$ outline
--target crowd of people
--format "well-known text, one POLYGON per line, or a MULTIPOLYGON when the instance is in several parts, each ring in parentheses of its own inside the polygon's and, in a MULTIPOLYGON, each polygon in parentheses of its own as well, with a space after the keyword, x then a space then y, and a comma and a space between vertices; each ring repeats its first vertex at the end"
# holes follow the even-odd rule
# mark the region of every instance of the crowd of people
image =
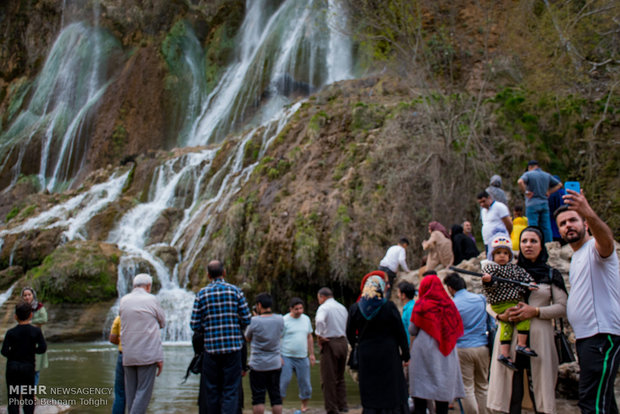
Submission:
MULTIPOLYGON (((481 208, 482 236, 485 252, 481 270, 483 294, 468 292, 466 281, 457 273, 447 270, 442 281, 437 272, 479 255, 470 221, 452 226, 450 232, 436 220, 428 224, 429 237, 422 246, 427 255, 419 274, 419 288, 405 279, 398 281, 399 270, 411 277, 406 258, 409 239, 403 238, 387 250, 377 269, 362 277, 359 297, 348 309, 335 299, 331 288, 318 289, 314 330, 301 298, 291 298, 287 315, 276 314, 270 293, 257 294, 251 309, 242 290, 227 281, 223 263, 214 259, 206 265, 210 282, 196 294, 189 327, 195 332, 197 370, 200 374, 198 406, 200 413, 239 413, 243 405, 242 379, 248 371, 253 413, 264 413, 268 394, 272 413, 279 414, 294 373, 298 384, 299 412, 306 412, 312 394, 311 369, 318 361, 325 412, 334 414, 348 411, 345 378, 346 365, 357 371, 361 402, 365 413, 427 413, 445 414, 456 400, 465 414, 492 412, 520 413, 526 388, 536 413, 556 413, 555 389, 559 362, 552 321, 567 317, 574 331, 580 372, 578 405, 583 413, 618 413, 613 386, 620 363, 620 272, 612 231, 591 208, 583 192, 568 190, 562 195, 562 204, 552 212, 560 238, 574 250, 569 273, 570 291, 566 288, 562 274, 547 263, 549 257, 545 243, 554 240, 548 196, 562 189, 562 184, 532 161, 518 183, 526 197, 525 214, 517 207, 511 219, 499 176, 492 177, 490 186, 476 197, 481 208), (320 358, 315 356, 315 337, 320 358)), ((165 325, 164 311, 151 291, 152 278, 144 273, 134 277, 132 291, 121 299, 119 313, 110 333, 110 342, 119 345, 113 413, 146 413, 156 378, 164 367, 160 330, 165 325)), ((48 317, 32 288, 25 288, 14 315, 18 325, 7 332, 1 351, 7 358, 7 384, 36 385, 36 372, 45 365, 46 344, 40 327, 48 317)), ((32 401, 34 395, 17 393, 12 401, 32 401)), ((29 404, 8 404, 11 413, 29 404)))

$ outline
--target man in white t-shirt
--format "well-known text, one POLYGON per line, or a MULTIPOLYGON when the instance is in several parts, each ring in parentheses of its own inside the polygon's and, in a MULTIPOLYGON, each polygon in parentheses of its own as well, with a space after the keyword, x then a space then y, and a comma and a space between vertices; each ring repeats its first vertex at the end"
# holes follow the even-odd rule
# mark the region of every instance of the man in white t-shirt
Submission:
POLYGON ((409 240, 406 238, 401 238, 397 244, 390 247, 381 261, 379 265, 378 270, 385 272, 388 277, 388 284, 386 294, 386 299, 390 300, 391 293, 391 289, 397 276, 397 272, 400 266, 405 272, 410 272, 406 262, 406 249, 409 244, 409 240))
POLYGON ((282 398, 285 398, 288 386, 292 378, 293 372, 296 373, 299 391, 299 397, 301 401, 301 411, 304 412, 308 409, 308 402, 312 394, 312 389, 310 377, 310 366, 315 364, 316 360, 314 353, 313 338, 312 334, 313 330, 310 318, 304 314, 304 307, 302 299, 295 297, 291 299, 289 308, 290 313, 284 316, 284 329, 282 333, 281 344, 281 354, 284 361, 280 378, 280 389, 282 398))
POLYGON ((574 252, 571 261, 569 279, 571 288, 567 304, 567 315, 575 334, 580 369, 579 390, 579 406, 582 413, 618 413, 614 392, 614 382, 620 363, 620 278, 619 263, 612 231, 597 215, 590 206, 584 195, 567 189, 567 195, 563 196, 566 205, 557 209, 554 215, 562 238, 569 243, 574 252))
POLYGON ((481 229, 483 240, 487 254, 489 251, 489 246, 495 234, 502 232, 510 235, 513 226, 508 208, 505 204, 495 200, 489 195, 487 191, 483 191, 477 195, 477 201, 481 208, 482 229, 481 229))

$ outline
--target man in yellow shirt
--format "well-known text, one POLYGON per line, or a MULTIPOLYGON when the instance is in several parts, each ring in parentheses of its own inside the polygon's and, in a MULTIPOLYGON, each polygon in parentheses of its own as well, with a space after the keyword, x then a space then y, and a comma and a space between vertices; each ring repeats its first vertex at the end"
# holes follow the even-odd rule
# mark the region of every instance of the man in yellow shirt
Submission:
POLYGON ((122 362, 122 345, 120 340, 121 324, 120 316, 116 316, 113 322, 109 337, 109 342, 118 346, 119 351, 117 361, 115 372, 114 399, 112 410, 112 414, 124 414, 125 408, 124 372, 122 362))

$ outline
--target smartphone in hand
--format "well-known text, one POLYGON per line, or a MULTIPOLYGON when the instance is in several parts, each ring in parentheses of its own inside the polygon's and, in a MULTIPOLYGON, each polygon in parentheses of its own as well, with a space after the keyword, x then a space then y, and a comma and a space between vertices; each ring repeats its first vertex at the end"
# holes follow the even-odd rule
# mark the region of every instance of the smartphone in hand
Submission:
POLYGON ((564 186, 565 190, 569 190, 574 191, 579 194, 580 192, 580 185, 579 181, 566 181, 564 184, 564 186))

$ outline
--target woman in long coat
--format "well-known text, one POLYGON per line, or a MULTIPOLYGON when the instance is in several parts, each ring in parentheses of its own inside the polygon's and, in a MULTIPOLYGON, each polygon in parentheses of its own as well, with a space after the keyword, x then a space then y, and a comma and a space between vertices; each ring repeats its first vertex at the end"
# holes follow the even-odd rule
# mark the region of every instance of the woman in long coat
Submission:
MULTIPOLYGON (((531 226, 523 230, 520 237, 520 250, 518 264, 530 274, 540 288, 531 292, 528 303, 519 303, 518 309, 511 309, 497 316, 502 320, 519 321, 525 319, 531 319, 529 344, 540 356, 533 358, 516 356, 516 364, 519 370, 514 372, 497 362, 497 354, 499 347, 499 334, 496 338, 491 365, 487 404, 488 408, 502 412, 520 413, 523 395, 524 369, 531 374, 530 379, 533 390, 532 400, 535 404, 536 411, 543 413, 556 413, 555 389, 558 371, 558 358, 554 340, 554 329, 551 319, 565 317, 566 311, 567 292, 561 273, 547 264, 548 253, 543 242, 543 235, 539 228, 531 226)), ((514 342, 511 348, 511 357, 515 359, 514 342)), ((487 307, 488 311, 494 316, 497 315, 487 307)))
POLYGON ((465 393, 456 346, 457 339, 463 335, 463 325, 461 317, 457 308, 446 292, 439 278, 435 275, 428 275, 422 279, 419 289, 419 297, 414 306, 409 331, 412 337, 411 354, 411 361, 409 365, 410 395, 414 398, 415 414, 426 414, 426 400, 435 400, 436 414, 447 414, 450 401, 456 398, 465 398, 465 393))
POLYGON ((379 275, 373 275, 366 280, 360 300, 350 307, 346 331, 348 340, 353 347, 357 341, 359 357, 359 386, 362 405, 366 414, 395 414, 408 413, 407 398, 408 398, 403 368, 410 359, 407 339, 400 315, 394 303, 385 299, 385 281, 379 275))

